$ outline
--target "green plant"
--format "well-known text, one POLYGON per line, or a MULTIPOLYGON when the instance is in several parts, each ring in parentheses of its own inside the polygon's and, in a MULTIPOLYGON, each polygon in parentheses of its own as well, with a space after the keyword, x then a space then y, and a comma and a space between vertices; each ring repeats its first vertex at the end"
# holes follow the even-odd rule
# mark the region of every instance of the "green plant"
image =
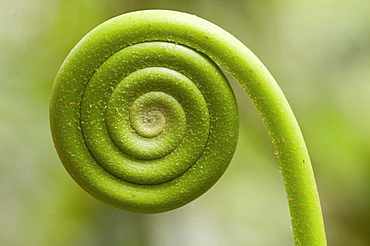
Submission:
POLYGON ((254 54, 234 37, 218 27, 202 19, 187 14, 169 11, 152 10, 130 13, 112 19, 97 27, 82 39, 65 60, 56 78, 52 92, 50 112, 51 127, 56 149, 66 169, 81 187, 98 199, 113 206, 130 211, 144 213, 157 213, 177 208, 195 199, 211 187, 221 176, 230 162, 237 142, 238 130, 237 108, 231 88, 217 64, 229 72, 245 90, 258 110, 271 136, 277 155, 284 181, 289 203, 296 245, 326 245, 325 233, 317 190, 309 157, 300 129, 287 101, 274 79, 254 54))

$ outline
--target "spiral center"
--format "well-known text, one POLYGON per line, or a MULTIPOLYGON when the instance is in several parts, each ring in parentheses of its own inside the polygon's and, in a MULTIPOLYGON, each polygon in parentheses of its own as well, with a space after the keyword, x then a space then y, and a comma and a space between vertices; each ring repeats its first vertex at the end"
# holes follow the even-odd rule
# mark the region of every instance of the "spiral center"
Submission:
POLYGON ((114 142, 122 152, 134 158, 144 160, 154 160, 166 156, 176 149, 182 141, 186 130, 186 116, 184 110, 179 102, 170 94, 161 91, 165 88, 148 88, 153 82, 146 68, 145 69, 132 73, 119 83, 113 92, 109 100, 107 111, 107 123, 108 131, 114 142))
POLYGON ((160 110, 154 108, 154 109, 147 110, 149 111, 144 113, 143 112, 140 124, 141 127, 135 129, 138 133, 144 137, 153 137, 157 136, 162 133, 165 127, 166 122, 165 118, 163 114, 160 110))
POLYGON ((137 98, 133 104, 130 111, 130 122, 132 127, 136 133, 145 138, 153 138, 161 135, 166 128, 167 124, 166 118, 171 116, 173 114, 177 115, 182 114, 182 108, 174 98, 165 93, 161 92, 149 92, 137 98))

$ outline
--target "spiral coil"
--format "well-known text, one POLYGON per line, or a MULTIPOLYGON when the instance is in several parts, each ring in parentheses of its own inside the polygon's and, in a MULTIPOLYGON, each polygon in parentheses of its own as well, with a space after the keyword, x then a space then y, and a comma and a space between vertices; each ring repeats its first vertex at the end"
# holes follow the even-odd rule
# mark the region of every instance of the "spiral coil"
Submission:
MULTIPOLYGON (((162 212, 184 205, 208 190, 221 176, 230 162, 236 146, 238 126, 237 108, 234 95, 223 73, 213 61, 203 54, 187 46, 158 38, 148 38, 147 33, 135 35, 146 40, 131 39, 133 22, 142 21, 132 14, 119 17, 100 26, 85 37, 73 50, 64 63, 55 81, 51 110, 51 123, 55 144, 64 165, 71 175, 81 186, 95 197, 116 207, 127 210, 144 213, 162 212)), ((165 12, 154 12, 160 16, 165 12)), ((143 23, 148 27, 154 23, 143 23)))
POLYGON ((229 72, 245 90, 258 110, 272 139, 287 193, 296 245, 326 245, 325 233, 318 194, 308 152, 298 124, 284 95, 272 76, 255 55, 231 34, 205 20, 188 14, 170 11, 151 10, 135 12, 116 17, 98 26, 83 38, 70 53, 60 68, 53 86, 50 108, 50 121, 54 143, 60 158, 66 169, 79 185, 96 198, 115 207, 130 211, 144 213, 156 213, 178 208, 197 198, 211 187, 223 174, 234 154, 238 133, 238 119, 235 98, 229 85, 219 66, 229 72))

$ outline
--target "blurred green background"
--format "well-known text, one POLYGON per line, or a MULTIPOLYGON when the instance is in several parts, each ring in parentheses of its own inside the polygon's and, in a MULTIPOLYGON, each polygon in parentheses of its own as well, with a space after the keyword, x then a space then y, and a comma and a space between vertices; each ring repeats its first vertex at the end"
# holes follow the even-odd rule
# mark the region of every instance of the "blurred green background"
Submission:
POLYGON ((130 246, 247 245, 293 245, 288 208, 282 181, 270 141, 261 120, 246 95, 236 88, 241 114, 240 140, 234 159, 222 179, 207 193, 187 206, 164 214, 141 215, 118 210, 102 203, 89 196, 70 178, 60 162, 54 149, 48 124, 48 105, 52 83, 60 65, 71 49, 86 33, 105 20, 133 10, 158 8, 177 10, 195 14, 211 21, 230 32, 250 48, 270 70, 284 91, 300 123, 310 151, 321 197, 329 245, 370 245, 370 129, 370 0, 364 0, 198 0, 11 0, 0 0, 0 234, 0 246, 23 246, 126 245, 130 246))

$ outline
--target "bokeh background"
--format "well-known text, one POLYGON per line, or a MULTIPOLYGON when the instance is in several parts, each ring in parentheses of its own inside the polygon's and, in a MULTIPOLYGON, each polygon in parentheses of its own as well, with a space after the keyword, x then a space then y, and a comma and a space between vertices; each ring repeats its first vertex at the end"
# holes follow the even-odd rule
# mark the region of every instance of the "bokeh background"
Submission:
POLYGON ((130 11, 156 8, 176 10, 192 13, 209 20, 230 32, 250 48, 270 70, 284 91, 301 125, 312 159, 321 197, 329 245, 370 245, 370 68, 370 0, 362 0, 189 0, 0 0, 0 246, 58 246, 101 245, 155 246, 282 245, 293 245, 288 208, 279 168, 268 136, 261 120, 245 94, 236 86, 241 114, 240 140, 234 159, 221 180, 207 193, 187 206, 164 214, 142 215, 118 210, 102 203, 89 196, 71 179, 60 162, 54 149, 48 123, 48 103, 53 80, 63 60, 72 48, 86 33, 105 20, 130 11))

